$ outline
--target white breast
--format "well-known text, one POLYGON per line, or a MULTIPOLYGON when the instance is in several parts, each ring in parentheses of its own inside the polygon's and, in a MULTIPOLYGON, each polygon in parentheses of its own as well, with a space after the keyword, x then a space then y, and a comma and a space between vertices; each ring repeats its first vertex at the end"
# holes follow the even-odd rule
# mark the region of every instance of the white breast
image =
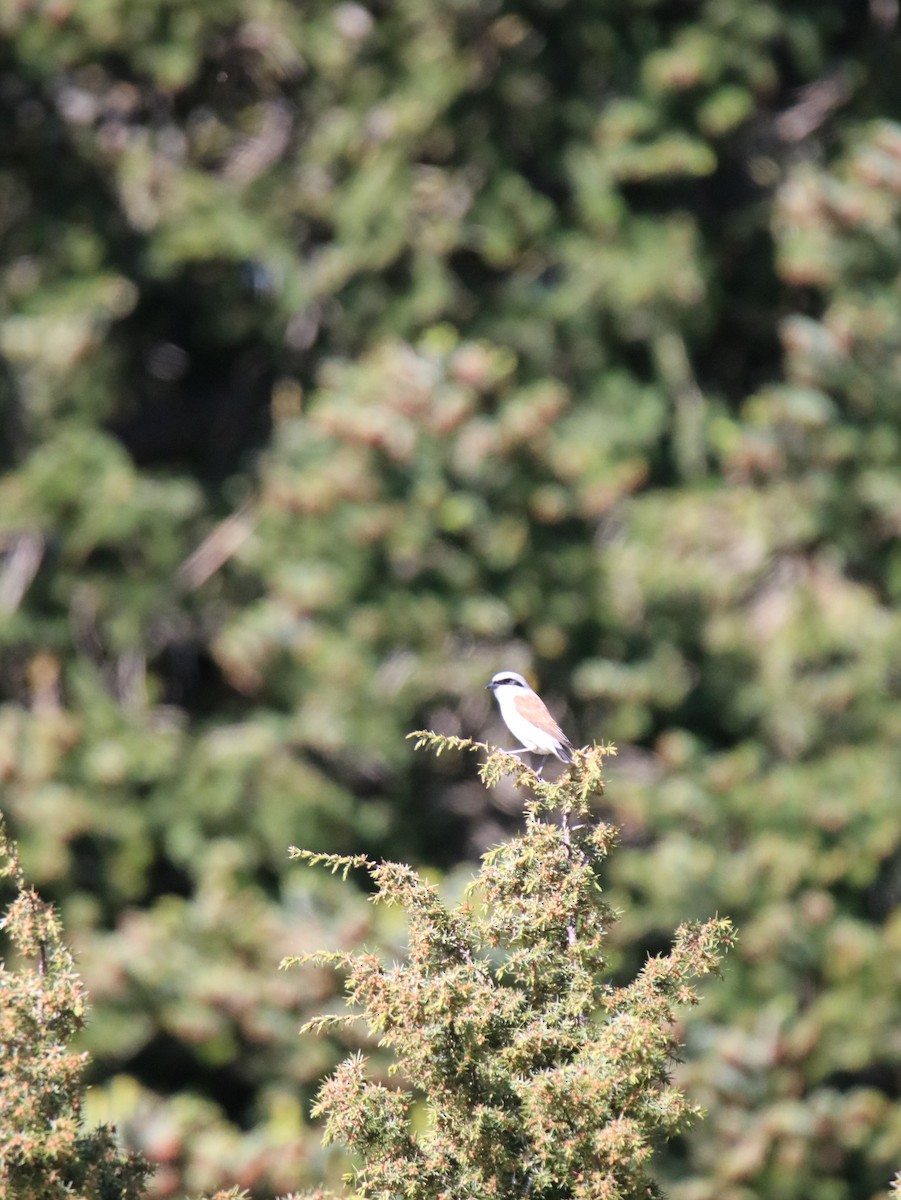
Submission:
POLYGON ((522 717, 516 709, 515 700, 517 693, 522 694, 523 688, 510 686, 498 688, 496 692, 502 716, 509 730, 527 750, 543 753, 553 753, 559 745, 558 740, 522 717))

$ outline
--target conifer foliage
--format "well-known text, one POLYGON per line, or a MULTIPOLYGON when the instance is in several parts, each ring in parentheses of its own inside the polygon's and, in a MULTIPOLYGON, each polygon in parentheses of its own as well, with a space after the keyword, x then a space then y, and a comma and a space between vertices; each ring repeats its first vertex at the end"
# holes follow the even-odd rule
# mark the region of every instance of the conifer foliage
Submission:
POLYGON ((0 961, 0 1041, 2 1064, 0 1075, 0 1195, 16 1200, 136 1200, 143 1194, 144 1166, 135 1156, 122 1155, 109 1128, 85 1129, 81 1122, 82 1076, 86 1055, 72 1050, 70 1040, 83 1023, 86 1005, 85 991, 63 940, 57 914, 27 885, 17 855, 0 822, 0 879, 11 880, 17 892, 0 924, 23 963, 15 970, 0 961))
MULTIPOLYGON (((322 1087, 315 1112, 325 1118, 325 1139, 348 1146, 360 1163, 353 1180, 357 1195, 369 1197, 516 1197, 632 1200, 657 1194, 648 1165, 654 1143, 682 1130, 697 1112, 669 1078, 679 1040, 674 1023, 676 1007, 697 1002, 693 980, 716 970, 733 934, 727 918, 680 926, 669 954, 650 958, 633 982, 615 987, 605 963, 605 937, 615 914, 603 898, 599 874, 618 833, 613 826, 591 820, 592 801, 603 791, 603 762, 612 747, 593 747, 577 754, 574 766, 557 782, 544 781, 512 754, 492 752, 480 771, 489 787, 508 775, 528 791, 524 831, 488 853, 461 906, 448 908, 433 886, 406 865, 294 849, 293 855, 344 873, 362 867, 375 885, 374 902, 403 907, 410 921, 407 961, 388 965, 376 953, 318 954, 301 960, 345 969, 350 1014, 311 1022, 316 1027, 362 1018, 390 1051, 407 1086, 394 1090, 370 1078, 365 1057, 357 1053, 344 1061, 322 1087), (420 1101, 430 1114, 424 1130, 412 1116, 420 1101)), ((418 748, 479 750, 483 744, 424 731, 415 734, 418 748)))

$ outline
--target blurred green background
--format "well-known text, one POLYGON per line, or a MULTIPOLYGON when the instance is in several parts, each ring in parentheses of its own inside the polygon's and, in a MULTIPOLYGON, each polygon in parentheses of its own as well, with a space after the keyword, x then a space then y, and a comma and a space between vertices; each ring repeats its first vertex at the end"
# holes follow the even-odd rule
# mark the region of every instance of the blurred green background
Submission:
POLYGON ((280 956, 385 935, 356 891, 287 863, 287 845, 405 858, 458 890, 479 853, 517 825, 517 797, 482 793, 471 760, 413 758, 408 729, 501 737, 484 683, 499 667, 528 671, 575 742, 616 741, 605 813, 624 829, 609 875, 617 972, 628 974, 686 918, 730 914, 742 936, 726 972, 688 1023, 682 1079, 708 1118, 658 1159, 671 1200, 871 1200, 901 1165, 901 291, 901 56, 897 0, 478 0, 302 3, 279 0, 17 0, 0 8, 0 800, 34 883, 59 905, 92 998, 90 1119, 110 1119, 158 1164, 156 1199, 240 1182, 261 1199, 341 1173, 306 1115, 320 1076, 354 1042, 296 1037, 301 1022, 335 1001, 328 974, 276 971, 280 956))

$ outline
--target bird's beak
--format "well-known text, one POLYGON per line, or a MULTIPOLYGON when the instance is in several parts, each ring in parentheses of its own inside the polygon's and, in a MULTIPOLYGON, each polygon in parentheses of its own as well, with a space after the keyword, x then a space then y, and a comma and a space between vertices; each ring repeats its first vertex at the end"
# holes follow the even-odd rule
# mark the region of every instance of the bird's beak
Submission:
POLYGON ((485 690, 493 690, 494 686, 494 684, 490 682, 486 685, 485 686, 485 690))

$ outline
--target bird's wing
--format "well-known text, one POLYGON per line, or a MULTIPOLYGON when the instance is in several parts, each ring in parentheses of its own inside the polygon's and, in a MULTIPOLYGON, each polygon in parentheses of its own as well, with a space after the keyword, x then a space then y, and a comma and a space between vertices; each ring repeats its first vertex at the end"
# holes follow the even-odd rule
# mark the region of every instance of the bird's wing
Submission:
POLYGON ((518 713, 521 717, 566 746, 570 744, 568 739, 550 714, 544 703, 537 695, 527 693, 514 695, 513 703, 518 713))

